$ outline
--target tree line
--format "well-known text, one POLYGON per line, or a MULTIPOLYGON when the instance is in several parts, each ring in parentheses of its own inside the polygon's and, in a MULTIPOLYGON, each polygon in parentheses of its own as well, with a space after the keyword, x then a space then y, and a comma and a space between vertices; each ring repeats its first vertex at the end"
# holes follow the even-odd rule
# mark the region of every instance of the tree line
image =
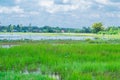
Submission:
POLYGON ((11 24, 7 26, 2 26, 1 24, 0 28, 0 32, 27 32, 42 33, 93 33, 108 34, 116 34, 120 32, 120 26, 112 26, 106 27, 100 22, 96 22, 98 23, 92 23, 94 24, 89 27, 75 28, 62 28, 58 27, 44 26, 43 27, 33 26, 30 24, 27 26, 23 26, 22 24, 14 25, 11 24))

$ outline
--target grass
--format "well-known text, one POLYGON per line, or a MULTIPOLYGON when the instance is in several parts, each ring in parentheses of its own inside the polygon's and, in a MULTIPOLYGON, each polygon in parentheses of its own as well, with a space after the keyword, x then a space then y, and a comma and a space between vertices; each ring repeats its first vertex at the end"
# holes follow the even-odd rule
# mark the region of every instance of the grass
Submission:
POLYGON ((52 41, 46 41, 32 42, 21 44, 20 46, 16 46, 9 48, 0 48, 0 78, 3 80, 23 80, 23 78, 26 80, 49 80, 54 78, 52 78, 46 75, 52 74, 59 75, 62 80, 119 80, 120 78, 120 44, 111 44, 108 42, 104 42, 97 44, 99 43, 93 42, 95 43, 80 41, 60 41, 54 40, 52 41), (41 74, 37 75, 32 72, 36 72, 38 69, 39 68, 41 72, 41 74), (30 73, 26 75, 25 76, 24 72, 26 70, 30 73))
POLYGON ((12 72, 0 72, 0 80, 54 80, 52 79, 51 79, 46 76, 44 76, 39 74, 35 75, 37 74, 28 74, 30 75, 23 74, 12 72))

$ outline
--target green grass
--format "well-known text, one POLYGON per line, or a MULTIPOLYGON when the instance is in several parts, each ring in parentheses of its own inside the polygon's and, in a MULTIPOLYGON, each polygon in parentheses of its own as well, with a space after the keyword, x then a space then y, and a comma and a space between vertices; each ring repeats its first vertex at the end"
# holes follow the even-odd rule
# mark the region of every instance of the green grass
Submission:
POLYGON ((22 44, 19 46, 15 46, 7 49, 5 48, 0 48, 0 78, 4 80, 6 75, 7 77, 7 79, 5 80, 23 80, 24 76, 25 78, 25 80, 48 80, 53 78, 47 77, 46 76, 51 73, 52 74, 54 73, 59 75, 62 79, 63 80, 119 80, 120 78, 120 44, 116 44, 102 43, 99 44, 95 43, 94 44, 92 43, 77 41, 59 41, 55 40, 57 41, 43 41, 39 42, 27 43, 22 44), (38 67, 41 70, 42 74, 43 75, 38 75, 32 74, 32 72, 37 71, 38 67), (30 72, 30 74, 26 75, 23 74, 26 69, 30 72), (13 75, 12 76, 12 77, 9 76, 13 75), (22 73, 19 72, 21 71, 22 73))
POLYGON ((45 76, 38 74, 23 74, 12 72, 0 72, 0 80, 54 80, 52 79, 51 79, 46 76, 45 76))

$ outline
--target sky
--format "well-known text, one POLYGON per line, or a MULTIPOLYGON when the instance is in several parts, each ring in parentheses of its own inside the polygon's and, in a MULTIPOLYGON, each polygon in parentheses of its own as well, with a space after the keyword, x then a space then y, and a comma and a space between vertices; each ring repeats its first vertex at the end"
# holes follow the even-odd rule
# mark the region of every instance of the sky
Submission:
POLYGON ((85 26, 90 26, 94 23, 97 22, 101 22, 106 26, 111 26, 115 25, 116 26, 120 26, 120 0, 0 0, 0 19, 1 25, 6 25, 13 24, 17 25, 18 24, 28 25, 31 23, 32 25, 41 26, 46 26, 44 25, 53 26, 66 27, 79 28, 85 26))

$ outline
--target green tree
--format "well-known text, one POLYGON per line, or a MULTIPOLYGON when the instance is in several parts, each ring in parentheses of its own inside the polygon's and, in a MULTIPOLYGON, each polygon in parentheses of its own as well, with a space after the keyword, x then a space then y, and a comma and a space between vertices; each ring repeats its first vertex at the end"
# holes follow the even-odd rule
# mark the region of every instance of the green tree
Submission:
POLYGON ((94 33, 98 33, 99 31, 103 31, 104 29, 103 24, 100 22, 96 22, 98 23, 94 23, 92 26, 92 29, 94 33))
POLYGON ((18 24, 17 26, 17 30, 18 32, 22 32, 22 24, 18 24))
POLYGON ((8 31, 7 29, 8 32, 13 32, 13 27, 14 27, 11 23, 8 27, 8 31))

